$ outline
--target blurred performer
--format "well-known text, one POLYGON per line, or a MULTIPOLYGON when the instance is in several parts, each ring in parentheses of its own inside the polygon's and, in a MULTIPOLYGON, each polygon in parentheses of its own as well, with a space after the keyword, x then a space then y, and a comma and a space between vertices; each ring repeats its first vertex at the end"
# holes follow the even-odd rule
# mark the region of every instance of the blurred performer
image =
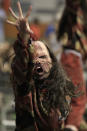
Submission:
POLYGON ((87 39, 85 35, 84 17, 84 12, 82 7, 80 6, 82 5, 80 0, 66 0, 66 5, 62 18, 60 22, 60 24, 58 32, 58 40, 59 40, 63 41, 61 42, 63 47, 63 52, 61 58, 61 62, 68 76, 73 82, 75 85, 79 85, 80 86, 79 90, 84 92, 84 95, 79 97, 80 98, 73 98, 72 103, 72 110, 68 117, 66 121, 66 126, 67 128, 71 128, 73 131, 78 129, 83 118, 83 114, 85 109, 86 97, 85 85, 83 75, 83 73, 82 58, 84 61, 87 55, 87 50, 86 52, 87 46, 87 39))
POLYGON ((15 57, 13 58, 12 65, 12 72, 11 79, 12 81, 15 98, 15 102, 16 122, 16 131, 60 131, 62 126, 63 126, 63 123, 70 111, 70 107, 71 99, 72 97, 76 96, 80 94, 79 92, 75 96, 75 90, 74 86, 70 80, 68 79, 63 70, 57 61, 55 57, 48 47, 42 42, 37 40, 35 36, 31 30, 29 25, 28 22, 28 17, 30 14, 30 7, 26 16, 24 18, 23 16, 21 8, 19 1, 17 4, 18 6, 19 12, 19 16, 18 18, 10 7, 9 9, 12 15, 16 20, 16 22, 6 21, 10 24, 15 25, 18 30, 18 36, 16 41, 14 44, 15 57))

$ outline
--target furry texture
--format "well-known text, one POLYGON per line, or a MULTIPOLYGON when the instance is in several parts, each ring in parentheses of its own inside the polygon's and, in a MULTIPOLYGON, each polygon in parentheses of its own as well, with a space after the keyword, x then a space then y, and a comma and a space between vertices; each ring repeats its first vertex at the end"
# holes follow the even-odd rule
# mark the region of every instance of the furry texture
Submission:
MULTIPOLYGON (((52 131, 56 128, 57 129, 58 129, 58 121, 62 121, 62 120, 66 119, 66 118, 70 111, 70 105, 72 97, 76 96, 75 92, 75 88, 72 82, 67 77, 61 65, 58 63, 56 58, 47 46, 47 48, 49 53, 52 60, 52 66, 51 68, 48 76, 42 79, 40 79, 40 77, 34 69, 37 68, 37 64, 34 63, 33 62, 32 59, 33 57, 26 62, 27 66, 21 67, 21 59, 19 59, 21 57, 17 54, 19 53, 15 51, 16 55, 13 60, 12 63, 12 80, 15 98, 16 112, 16 129, 18 129, 18 131, 21 131, 23 127, 24 128, 30 127, 36 125, 33 123, 36 123, 41 129, 42 130, 44 126, 43 122, 41 123, 40 117, 37 110, 41 113, 41 117, 42 119, 44 118, 47 124, 47 131, 51 128, 52 131), (54 115, 55 116, 51 117, 52 111, 53 109, 54 115), (24 67, 30 68, 25 71, 27 72, 24 71, 24 67), (28 123, 29 120, 30 122, 32 118, 33 121, 30 123, 28 123), (50 120, 53 118, 53 121, 50 120), (41 128, 40 125, 43 125, 41 128), (55 126, 55 122, 56 124, 57 126, 55 126), (24 115, 27 114, 27 116, 24 115), (35 96, 36 93, 36 98, 35 96), (35 93, 34 91, 35 89, 35 93), (24 122, 23 120, 24 118, 24 122), (39 122, 38 120, 39 118, 39 122)), ((15 42, 15 50, 18 49, 17 47, 19 43, 18 44, 19 41, 18 40, 16 44, 15 42)), ((23 51, 21 51, 22 53, 23 56, 23 51)), ((23 50, 21 47, 19 48, 23 50)), ((23 49, 27 50, 26 48, 23 49)))
POLYGON ((53 62, 52 69, 51 67, 50 75, 45 79, 39 80, 39 77, 38 77, 34 75, 34 78, 36 90, 40 90, 39 91, 40 94, 43 89, 46 89, 47 92, 45 94, 43 100, 43 104, 48 112, 50 112, 50 111, 52 107, 55 111, 55 109, 59 108, 59 109, 61 113, 62 117, 66 117, 67 115, 70 111, 70 106, 71 98, 79 95, 79 92, 76 96, 75 92, 76 88, 73 84, 71 80, 68 79, 61 65, 57 61, 55 57, 52 52, 48 48, 51 58, 53 62), (70 99, 67 99, 68 98, 70 99))

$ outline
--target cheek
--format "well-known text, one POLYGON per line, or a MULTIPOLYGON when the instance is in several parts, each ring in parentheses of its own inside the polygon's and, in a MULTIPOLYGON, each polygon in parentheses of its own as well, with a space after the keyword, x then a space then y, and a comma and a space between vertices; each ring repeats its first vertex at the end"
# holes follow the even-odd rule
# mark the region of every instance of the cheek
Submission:
POLYGON ((43 69, 47 72, 49 72, 52 66, 52 64, 47 62, 46 61, 43 65, 43 69))

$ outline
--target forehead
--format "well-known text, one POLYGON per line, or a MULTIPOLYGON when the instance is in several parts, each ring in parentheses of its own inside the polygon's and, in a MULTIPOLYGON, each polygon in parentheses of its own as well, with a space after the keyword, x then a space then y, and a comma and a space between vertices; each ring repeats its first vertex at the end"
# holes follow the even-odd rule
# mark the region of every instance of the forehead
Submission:
POLYGON ((48 54, 48 50, 46 46, 43 42, 39 41, 36 41, 31 44, 34 46, 35 52, 38 51, 47 52, 48 54))

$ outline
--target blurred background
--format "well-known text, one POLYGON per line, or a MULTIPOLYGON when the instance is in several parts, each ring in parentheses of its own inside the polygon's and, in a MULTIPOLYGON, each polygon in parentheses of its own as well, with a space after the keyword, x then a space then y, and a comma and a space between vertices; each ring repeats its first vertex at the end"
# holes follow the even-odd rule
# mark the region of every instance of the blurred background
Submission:
MULTIPOLYGON (((14 109, 15 107, 14 102, 14 98, 10 80, 10 75, 11 71, 10 67, 11 63, 11 56, 13 53, 12 46, 15 40, 16 40, 17 32, 16 28, 6 23, 6 19, 10 19, 10 20, 14 21, 13 17, 10 14, 8 10, 8 7, 11 6, 15 13, 18 15, 17 5, 17 1, 19 0, 0 0, 0 131, 14 131, 15 125, 15 116, 14 109)), ((29 5, 32 5, 32 10, 31 15, 29 18, 31 28, 35 31, 38 37, 39 38, 46 41, 52 49, 58 60, 60 57, 61 51, 61 47, 57 44, 55 31, 58 26, 65 4, 65 0, 20 0, 22 7, 24 15, 27 11, 29 7, 29 5), (53 34, 48 37, 50 32, 53 32, 53 34), (55 45, 53 44, 54 42, 55 44, 55 45)), ((87 66, 85 63, 84 66, 84 75, 87 85, 87 66)), ((87 121, 87 113, 85 112, 84 116, 83 116, 86 121, 87 121)))

